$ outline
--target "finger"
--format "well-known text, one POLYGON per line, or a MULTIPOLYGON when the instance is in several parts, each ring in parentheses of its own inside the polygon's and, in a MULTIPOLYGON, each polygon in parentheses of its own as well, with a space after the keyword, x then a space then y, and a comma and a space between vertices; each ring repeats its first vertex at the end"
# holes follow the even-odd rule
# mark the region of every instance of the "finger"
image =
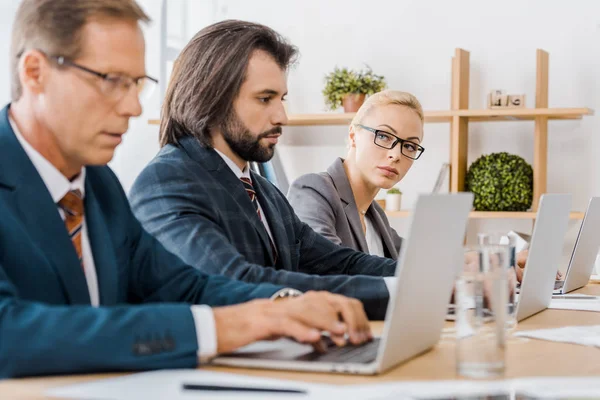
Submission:
POLYGON ((281 336, 290 337, 297 341, 301 343, 315 343, 321 340, 321 333, 319 330, 312 327, 304 324, 293 318, 283 318, 280 322, 280 326, 279 335, 281 336))
MULTIPOLYGON (((346 325, 349 338, 352 343, 360 343, 362 340, 362 332, 360 332, 358 324, 357 316, 355 315, 355 311, 347 299, 340 297, 334 296, 330 296, 330 301, 332 305, 342 320, 346 325)), ((332 334, 335 336, 343 336, 337 332, 332 334)))
POLYGON ((528 256, 528 250, 523 250, 517 254, 517 265, 522 268, 524 268, 526 264, 528 256))
POLYGON ((358 320, 360 324, 359 323, 359 328, 365 337, 365 340, 371 340, 373 337, 370 323, 365 311, 363 303, 357 300, 352 300, 353 304, 355 308, 355 314, 359 316, 358 320))
POLYGON ((347 328, 346 324, 339 320, 339 316, 337 310, 329 302, 325 293, 315 293, 311 294, 306 294, 298 299, 298 303, 294 300, 294 308, 286 309, 289 316, 305 325, 310 326, 321 331, 327 331, 334 335, 342 335, 347 332, 347 328), (305 295, 306 297, 302 299, 305 295))
POLYGON ((522 282, 523 276, 523 268, 522 268, 517 267, 516 269, 515 267, 516 277, 517 275, 517 280, 520 284, 522 282))
POLYGON ((341 316, 343 321, 347 324, 350 341, 355 344, 359 344, 369 340, 369 336, 370 328, 362 303, 357 300, 346 298, 342 296, 331 295, 331 300, 333 305, 341 316))
POLYGON ((348 341, 347 340, 348 335, 331 335, 330 333, 330 338, 337 346, 342 347, 346 345, 347 345, 348 341))

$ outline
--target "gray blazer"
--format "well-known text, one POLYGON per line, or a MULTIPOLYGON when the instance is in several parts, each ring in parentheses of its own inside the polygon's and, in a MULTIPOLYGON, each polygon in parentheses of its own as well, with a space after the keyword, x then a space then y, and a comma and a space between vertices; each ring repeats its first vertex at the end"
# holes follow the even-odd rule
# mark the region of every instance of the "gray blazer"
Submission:
MULTIPOLYGON (((339 158, 324 172, 317 174, 307 174, 297 179, 292 185, 288 193, 288 199, 298 217, 323 236, 335 243, 368 253, 368 248, 352 190, 343 165, 343 159, 339 158)), ((370 217, 382 238, 386 257, 397 260, 402 241, 402 239, 390 225, 384 211, 377 203, 373 202, 368 209, 366 215, 370 217)))

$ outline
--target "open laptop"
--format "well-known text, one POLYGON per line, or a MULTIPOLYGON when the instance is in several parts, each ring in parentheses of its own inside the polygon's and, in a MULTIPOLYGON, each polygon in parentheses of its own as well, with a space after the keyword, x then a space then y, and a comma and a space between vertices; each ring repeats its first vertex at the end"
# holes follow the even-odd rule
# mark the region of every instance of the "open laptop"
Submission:
POLYGON ((545 194, 541 196, 527 261, 526 266, 521 284, 516 313, 516 320, 520 321, 546 309, 551 301, 557 268, 559 264, 567 230, 571 205, 571 194, 545 194))
POLYGON ((556 280, 554 288, 554 294, 565 294, 580 288, 588 284, 600 246, 600 196, 591 198, 578 234, 578 235, 565 276, 565 280, 556 280))
POLYGON ((463 242, 469 213, 473 200, 472 192, 440 195, 420 195, 411 217, 410 232, 402 247, 396 270, 397 283, 390 296, 382 337, 360 346, 330 347, 326 354, 314 352, 312 346, 297 343, 291 340, 283 339, 272 342, 259 342, 243 348, 233 353, 218 357, 213 360, 213 364, 242 367, 364 374, 377 374, 427 351, 437 343, 440 337, 455 277, 463 264, 463 242))

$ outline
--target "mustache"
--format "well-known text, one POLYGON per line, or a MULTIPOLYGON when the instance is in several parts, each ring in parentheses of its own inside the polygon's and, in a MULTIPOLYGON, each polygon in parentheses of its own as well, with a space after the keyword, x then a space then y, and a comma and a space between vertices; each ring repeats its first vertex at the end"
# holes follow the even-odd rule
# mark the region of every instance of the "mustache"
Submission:
POLYGON ((263 138, 277 134, 281 135, 282 133, 282 128, 280 125, 262 133, 258 136, 258 140, 262 139, 263 138))

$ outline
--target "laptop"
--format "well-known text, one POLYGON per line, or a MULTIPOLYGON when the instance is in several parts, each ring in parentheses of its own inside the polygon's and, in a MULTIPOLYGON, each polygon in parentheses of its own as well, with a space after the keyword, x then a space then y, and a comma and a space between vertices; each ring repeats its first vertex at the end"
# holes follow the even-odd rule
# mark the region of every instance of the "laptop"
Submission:
POLYGON ((463 240, 473 200, 472 192, 438 195, 421 195, 412 214, 408 239, 403 242, 396 270, 397 283, 390 296, 382 336, 360 346, 330 347, 325 354, 315 352, 311 346, 285 339, 269 342, 261 341, 245 347, 233 353, 220 356, 213 360, 213 364, 238 367, 345 373, 370 375, 380 373, 431 349, 439 340, 445 321, 445 317, 455 278, 463 265, 463 240))
POLYGON ((600 246, 600 197, 592 197, 588 205, 583 221, 581 225, 571 258, 566 272, 564 280, 556 280, 554 288, 554 294, 565 294, 580 288, 588 284, 600 246))
POLYGON ((571 205, 571 194, 545 194, 541 196, 527 261, 521 284, 516 313, 516 320, 520 321, 546 309, 551 301, 557 268, 559 264, 567 230, 571 205))

